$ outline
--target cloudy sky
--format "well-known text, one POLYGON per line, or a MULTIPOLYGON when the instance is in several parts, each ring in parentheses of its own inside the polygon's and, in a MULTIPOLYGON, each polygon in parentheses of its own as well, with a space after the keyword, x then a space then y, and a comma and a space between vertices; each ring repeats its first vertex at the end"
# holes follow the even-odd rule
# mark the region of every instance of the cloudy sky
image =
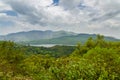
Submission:
POLYGON ((99 33, 104 35, 111 36, 118 38, 120 38, 120 0, 0 0, 0 35, 2 35, 10 33, 22 31, 39 30, 63 30, 75 32, 80 33, 89 33, 91 34, 96 33, 98 34, 99 33))

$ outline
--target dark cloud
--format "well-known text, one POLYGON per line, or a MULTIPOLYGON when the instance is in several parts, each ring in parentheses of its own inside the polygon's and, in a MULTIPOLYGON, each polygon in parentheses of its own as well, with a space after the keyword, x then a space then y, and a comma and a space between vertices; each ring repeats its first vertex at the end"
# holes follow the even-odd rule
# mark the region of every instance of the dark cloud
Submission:
POLYGON ((12 7, 12 9, 20 14, 25 15, 29 15, 30 13, 31 11, 31 14, 34 9, 33 7, 28 4, 24 3, 25 2, 15 1, 8 1, 10 2, 6 2, 12 7))
POLYGON ((107 13, 100 17, 94 18, 90 21, 94 22, 92 21, 97 22, 103 22, 107 20, 111 19, 120 14, 120 10, 116 11, 115 11, 107 13))

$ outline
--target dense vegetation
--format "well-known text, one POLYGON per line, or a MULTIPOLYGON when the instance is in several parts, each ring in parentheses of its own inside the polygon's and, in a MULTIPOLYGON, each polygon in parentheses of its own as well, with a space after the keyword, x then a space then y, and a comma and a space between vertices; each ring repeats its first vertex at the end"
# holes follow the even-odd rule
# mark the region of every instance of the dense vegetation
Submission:
POLYGON ((24 53, 27 53, 25 54, 30 55, 34 53, 35 54, 49 55, 53 57, 57 57, 66 56, 70 54, 74 51, 75 47, 76 46, 68 46, 62 45, 58 45, 51 47, 38 47, 27 45, 29 46, 21 46, 21 48, 24 48, 24 53))
POLYGON ((29 51, 27 50, 30 50, 30 47, 28 48, 21 46, 18 45, 13 42, 8 41, 7 43, 6 41, 0 42, 0 80, 120 80, 120 42, 109 42, 105 41, 103 36, 98 35, 96 39, 94 40, 91 38, 90 37, 84 45, 79 43, 76 47, 76 49, 70 54, 66 56, 53 57, 51 54, 47 55, 33 53, 39 48, 33 48, 36 50, 29 51), (27 55, 30 54, 32 55, 27 55))

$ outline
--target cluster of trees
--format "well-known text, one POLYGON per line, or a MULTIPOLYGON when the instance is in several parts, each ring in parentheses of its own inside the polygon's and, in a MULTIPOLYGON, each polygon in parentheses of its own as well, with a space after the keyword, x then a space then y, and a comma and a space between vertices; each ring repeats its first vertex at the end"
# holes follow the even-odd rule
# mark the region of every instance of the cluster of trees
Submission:
POLYGON ((31 46, 27 45, 29 46, 21 46, 23 47, 25 52, 24 53, 28 54, 29 56, 31 52, 31 54, 35 53, 33 54, 38 54, 47 55, 45 54, 52 56, 53 57, 57 57, 55 58, 63 56, 67 56, 72 53, 75 49, 75 46, 70 46, 62 45, 58 45, 51 47, 39 47, 31 46))
POLYGON ((91 38, 88 39, 86 43, 82 44, 78 43, 78 44, 75 49, 70 55, 66 56, 62 56, 57 58, 47 54, 48 55, 38 54, 34 54, 34 53, 30 55, 26 54, 26 50, 25 48, 14 43, 9 41, 10 42, 2 41, 4 42, 0 42, 0 80, 120 80, 120 42, 109 42, 105 41, 103 36, 98 35, 98 37, 94 40, 91 38))

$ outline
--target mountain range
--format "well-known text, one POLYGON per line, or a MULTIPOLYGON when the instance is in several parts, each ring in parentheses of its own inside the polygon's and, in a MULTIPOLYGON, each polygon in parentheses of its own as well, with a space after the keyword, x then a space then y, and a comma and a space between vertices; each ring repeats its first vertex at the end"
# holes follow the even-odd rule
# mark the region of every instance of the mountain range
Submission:
MULTIPOLYGON (((66 44, 73 45, 79 42, 80 42, 84 43, 89 37, 93 37, 91 38, 95 39, 97 35, 95 34, 80 34, 71 32, 63 31, 53 31, 49 30, 45 31, 31 30, 33 31, 24 32, 10 33, 12 34, 4 35, 0 36, 0 40, 9 40, 17 42, 23 42, 29 44, 66 44)), ((105 36, 105 40, 112 41, 120 41, 120 40, 113 37, 111 37, 105 36)))
POLYGON ((10 33, 12 34, 4 35, 0 36, 0 40, 9 40, 17 42, 24 41, 31 41, 35 40, 48 39, 56 38, 66 36, 76 35, 76 33, 63 31, 52 31, 48 30, 44 31, 32 30, 33 31, 24 32, 10 33))

